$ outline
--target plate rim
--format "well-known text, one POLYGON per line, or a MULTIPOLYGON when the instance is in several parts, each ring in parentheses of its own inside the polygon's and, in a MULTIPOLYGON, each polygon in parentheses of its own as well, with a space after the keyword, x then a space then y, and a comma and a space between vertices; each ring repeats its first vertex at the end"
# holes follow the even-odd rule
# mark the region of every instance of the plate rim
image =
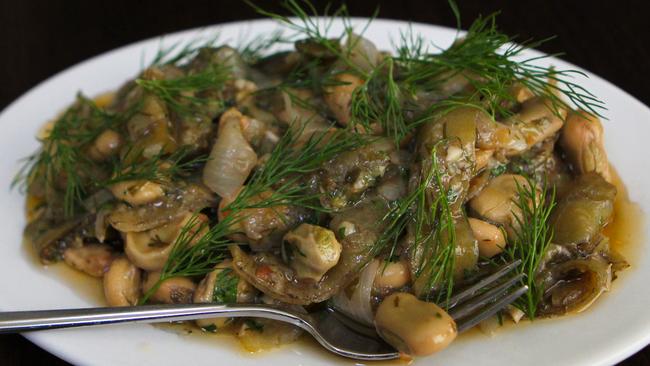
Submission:
MULTIPOLYGON (((59 71, 38 82, 8 104, 0 112, 0 120, 12 110, 18 106, 25 100, 29 100, 34 92, 57 79, 61 78, 77 69, 98 59, 109 58, 114 54, 129 48, 139 47, 143 49, 146 44, 163 41, 168 37, 182 37, 207 31, 216 31, 222 27, 230 27, 244 29, 262 23, 278 24, 277 22, 266 18, 256 18, 218 23, 175 31, 161 35, 140 39, 118 47, 110 49, 82 60, 59 71)), ((41 348, 61 359, 74 364, 87 364, 87 360, 74 353, 66 352, 55 345, 56 341, 45 332, 39 333, 27 333, 22 335, 27 339, 41 348)), ((602 363, 612 363, 621 361, 637 352, 650 343, 650 322, 646 331, 642 336, 634 337, 635 342, 631 342, 625 347, 619 347, 609 353, 609 357, 602 363)), ((585 71, 589 77, 606 84, 610 88, 624 96, 626 100, 633 101, 650 115, 650 108, 640 100, 623 89, 594 73, 556 56, 550 56, 552 60, 556 59, 572 68, 585 71)), ((399 28, 411 25, 432 29, 432 31, 457 31, 449 26, 384 18, 374 18, 372 23, 383 23, 386 27, 399 28)), ((354 22, 363 22, 371 19, 363 17, 350 17, 354 22)), ((533 48, 532 52, 549 55, 533 48)), ((646 238, 644 244, 650 243, 650 238, 646 238)))

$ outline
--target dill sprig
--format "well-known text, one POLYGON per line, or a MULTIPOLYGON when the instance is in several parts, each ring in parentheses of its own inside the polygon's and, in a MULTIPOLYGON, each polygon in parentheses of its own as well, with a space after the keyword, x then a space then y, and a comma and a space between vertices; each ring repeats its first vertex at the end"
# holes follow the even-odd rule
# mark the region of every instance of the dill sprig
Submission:
MULTIPOLYGON (((244 1, 260 14, 276 20, 297 33, 293 37, 305 37, 315 42, 332 54, 350 70, 362 76, 366 76, 367 72, 351 61, 350 57, 354 48, 361 39, 357 39, 344 46, 342 42, 346 37, 350 37, 354 32, 354 27, 347 6, 344 4, 332 11, 329 3, 321 14, 309 0, 285 0, 280 4, 292 17, 287 16, 265 10, 248 0, 244 1), (331 34, 332 25, 336 19, 343 23, 343 31, 335 36, 331 34)), ((379 14, 376 9, 368 21, 361 29, 359 35, 363 35, 372 21, 379 14)))
POLYGON ((98 184, 101 186, 106 186, 120 182, 136 180, 145 180, 159 182, 163 182, 190 175, 200 164, 204 164, 208 159, 208 155, 190 156, 190 147, 184 146, 169 154, 161 152, 150 158, 144 159, 139 159, 141 152, 130 148, 121 159, 116 159, 113 163, 112 169, 113 173, 111 178, 98 184))
POLYGON ((453 290, 455 261, 456 237, 454 217, 449 202, 449 189, 445 188, 442 178, 442 173, 438 164, 437 153, 438 146, 443 142, 439 142, 432 148, 431 159, 431 165, 423 183, 425 188, 421 192, 416 202, 414 244, 422 254, 416 272, 417 279, 424 275, 424 291, 427 300, 431 300, 432 292, 436 289, 435 301, 439 303, 450 298, 453 290), (429 200, 433 194, 433 201, 429 200))
POLYGON ((292 89, 308 89, 317 94, 321 93, 326 88, 341 85, 346 85, 346 82, 336 80, 336 76, 342 73, 342 71, 333 69, 322 71, 322 59, 315 58, 299 65, 289 73, 285 79, 277 85, 270 87, 283 90, 292 89))
POLYGON ((237 42, 238 44, 237 49, 242 59, 249 64, 253 64, 257 62, 268 53, 268 51, 277 45, 291 42, 292 38, 284 35, 283 30, 276 30, 268 34, 259 35, 249 40, 244 37, 237 42))
POLYGON ((215 63, 196 73, 192 73, 173 79, 147 79, 139 78, 134 81, 147 91, 155 95, 163 101, 170 108, 179 115, 186 115, 191 113, 198 108, 203 107, 212 103, 217 103, 224 104, 220 98, 202 96, 203 93, 213 91, 220 91, 223 87, 226 81, 231 78, 230 69, 227 65, 215 63))
POLYGON ((426 300, 431 300, 433 291, 436 290, 435 302, 440 303, 450 298, 453 290, 455 261, 456 237, 454 217, 449 202, 449 190, 444 188, 441 169, 438 164, 437 153, 439 143, 433 146, 431 154, 431 165, 426 171, 417 187, 405 197, 397 201, 389 212, 384 216, 383 220, 388 223, 386 228, 371 250, 374 255, 378 254, 390 245, 390 251, 387 258, 392 257, 396 250, 400 239, 406 229, 410 226, 414 232, 413 242, 408 250, 414 253, 421 253, 419 262, 415 271, 416 281, 422 281, 425 285, 423 290, 426 300), (436 192, 431 201, 431 192, 436 192))
POLYGON ((398 48, 398 54, 395 59, 400 68, 399 80, 405 88, 413 91, 417 89, 436 90, 443 83, 453 77, 461 75, 467 80, 474 90, 472 97, 485 103, 492 115, 506 115, 510 113, 504 102, 516 102, 515 98, 510 92, 511 85, 516 82, 529 89, 536 95, 548 98, 557 113, 561 109, 571 108, 564 98, 580 109, 602 117, 600 112, 605 109, 604 103, 593 94, 572 80, 576 76, 586 76, 583 72, 576 70, 558 70, 551 67, 544 67, 536 64, 539 60, 560 55, 556 54, 532 57, 521 59, 526 51, 539 46, 551 38, 538 41, 526 41, 519 44, 513 43, 513 38, 500 32, 496 25, 497 12, 486 17, 478 17, 463 38, 458 39, 448 48, 439 53, 429 53, 422 38, 403 33, 402 43, 398 48))
POLYGON ((224 210, 241 210, 247 208, 262 208, 289 205, 307 208, 319 211, 327 211, 318 202, 319 193, 310 193, 303 176, 316 171, 326 162, 343 152, 355 149, 371 142, 369 138, 340 129, 333 129, 314 133, 304 142, 298 142, 308 122, 295 132, 290 126, 280 139, 264 164, 255 171, 235 200, 228 205, 224 210), (254 200, 266 191, 270 193, 262 200, 254 200))
POLYGON ((198 54, 199 51, 203 48, 214 47, 219 40, 220 36, 217 32, 208 38, 197 37, 186 42, 179 41, 165 48, 162 44, 163 39, 161 38, 159 49, 151 62, 150 62, 149 67, 158 67, 168 65, 178 65, 187 61, 198 54))
POLYGON ((365 130, 372 130, 370 123, 379 123, 387 136, 392 137, 398 145, 402 140, 417 124, 411 123, 407 120, 402 101, 402 92, 394 77, 394 59, 388 58, 370 73, 364 84, 354 90, 351 99, 351 125, 361 125, 365 130))
POLYGON ((163 267, 159 278, 155 284, 147 291, 143 295, 139 302, 140 305, 144 304, 159 288, 164 281, 174 277, 191 277, 204 275, 212 270, 216 264, 224 259, 224 254, 228 246, 235 243, 226 237, 230 234, 230 227, 237 219, 230 214, 210 228, 208 223, 202 221, 195 215, 184 225, 174 243, 168 258, 163 267))
POLYGON ((36 182, 52 188, 56 191, 63 191, 63 209, 65 217, 72 217, 77 211, 88 194, 91 183, 84 174, 96 165, 85 153, 85 148, 90 144, 103 132, 109 128, 115 128, 128 119, 130 112, 123 114, 117 114, 109 113, 98 106, 91 100, 78 93, 76 102, 63 113, 54 123, 47 136, 40 140, 42 146, 37 152, 28 157, 12 182, 12 187, 21 185, 23 189, 36 182))
POLYGON ((526 276, 522 281, 529 289, 526 295, 517 300, 514 305, 525 313, 530 320, 534 319, 538 305, 542 298, 544 289, 539 286, 536 280, 536 275, 541 261, 552 239, 553 233, 548 220, 555 203, 555 190, 554 186, 550 191, 545 183, 540 190, 534 179, 527 178, 527 184, 517 184, 518 195, 515 201, 516 206, 521 210, 521 215, 515 215, 516 223, 514 240, 506 249, 506 255, 512 260, 519 259, 523 260, 518 270, 526 276))

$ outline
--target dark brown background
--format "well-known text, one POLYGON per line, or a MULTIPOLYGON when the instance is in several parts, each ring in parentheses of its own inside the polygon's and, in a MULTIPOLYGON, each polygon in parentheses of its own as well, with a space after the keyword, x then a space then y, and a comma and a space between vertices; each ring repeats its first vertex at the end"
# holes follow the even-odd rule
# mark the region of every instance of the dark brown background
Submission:
MULTIPOLYGON (((138 40, 184 29, 229 21, 259 17, 246 5, 236 0, 176 1, 136 1, 18 1, 0 0, 0 109, 41 81, 59 71, 97 54, 138 40)), ((552 53, 565 51, 563 58, 602 76, 650 106, 650 28, 646 1, 633 2, 624 0, 592 1, 547 0, 531 1, 459 1, 465 29, 477 15, 501 10, 498 24, 506 33, 519 35, 520 40, 531 38, 540 39, 555 35, 559 36, 540 47, 544 51, 552 53)), ((379 3, 381 17, 453 26, 455 22, 445 0, 418 0, 366 1, 349 0, 348 5, 353 16, 369 16, 379 3)), ((62 365, 66 364, 17 335, 2 335, 0 339, 0 365, 62 365)), ((626 361, 621 365, 650 365, 650 346, 626 361)), ((257 0, 257 3, 268 9, 280 10, 276 1, 257 0)))

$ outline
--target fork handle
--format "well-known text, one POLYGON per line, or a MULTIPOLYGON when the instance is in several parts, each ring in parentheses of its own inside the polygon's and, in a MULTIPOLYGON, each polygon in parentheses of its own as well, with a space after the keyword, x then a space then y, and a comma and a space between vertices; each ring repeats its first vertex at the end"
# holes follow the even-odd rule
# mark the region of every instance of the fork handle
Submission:
POLYGON ((148 323, 189 320, 220 317, 258 317, 272 319, 290 323, 303 328, 306 326, 306 320, 299 315, 272 306, 257 304, 174 304, 172 305, 154 305, 119 307, 107 307, 53 310, 22 311, 14 312, 0 312, 0 334, 7 333, 16 333, 29 331, 111 324, 132 322, 141 323, 148 323))

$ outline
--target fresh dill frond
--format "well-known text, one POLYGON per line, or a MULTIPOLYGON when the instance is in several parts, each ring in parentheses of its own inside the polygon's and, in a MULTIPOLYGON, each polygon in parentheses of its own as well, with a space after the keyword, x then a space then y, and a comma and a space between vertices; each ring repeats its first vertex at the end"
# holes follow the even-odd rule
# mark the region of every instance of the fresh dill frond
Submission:
POLYGON ((148 67, 158 67, 168 65, 178 65, 183 63, 196 56, 201 49, 206 48, 213 47, 218 43, 220 36, 218 32, 206 38, 198 37, 194 38, 187 42, 179 41, 167 47, 162 46, 163 39, 161 39, 159 49, 148 67))
POLYGON ((140 305, 144 304, 160 287, 163 282, 173 277, 191 277, 204 275, 212 270, 216 264, 222 261, 228 246, 235 243, 226 237, 230 232, 230 228, 237 219, 230 214, 210 228, 208 223, 201 221, 196 214, 184 225, 173 245, 168 258, 163 267, 158 280, 143 296, 139 301, 140 305))
POLYGON ((455 219, 449 203, 450 190, 444 186, 441 171, 438 164, 437 153, 438 143, 432 149, 430 171, 426 179, 429 183, 417 201, 416 216, 416 230, 414 240, 416 246, 420 246, 423 254, 421 261, 416 271, 416 277, 425 276, 425 286, 426 300, 430 299, 433 291, 437 290, 436 303, 448 302, 452 294, 454 283, 456 236, 455 219), (427 196, 433 195, 433 202, 427 202, 427 196), (429 232, 423 232, 424 228, 429 232))
POLYGON ((340 52, 341 39, 345 36, 346 32, 344 32, 337 37, 331 38, 330 30, 336 18, 349 19, 347 7, 344 4, 331 13, 329 11, 329 4, 321 16, 315 7, 310 1, 304 0, 285 0, 280 3, 282 7, 293 16, 293 18, 265 10, 255 4, 251 1, 245 0, 245 2, 261 15, 271 18, 285 25, 287 28, 296 32, 296 36, 305 37, 315 40, 325 48, 335 54, 340 52))
POLYGON ((518 195, 515 201, 517 208, 521 211, 521 215, 514 215, 516 220, 516 227, 513 228, 516 234, 512 242, 506 249, 506 255, 511 260, 521 259, 522 263, 517 269, 526 276, 522 281, 529 289, 527 293, 516 301, 513 305, 523 311, 531 321, 535 317, 538 305, 542 298, 544 289, 540 287, 536 280, 537 270, 553 236, 552 228, 549 224, 549 217, 555 204, 555 188, 549 189, 546 183, 540 188, 534 179, 527 178, 527 184, 517 184, 518 195))
POLYGON ((310 193, 307 183, 303 181, 304 175, 317 171, 323 164, 343 152, 358 148, 370 142, 370 138, 340 129, 333 129, 314 133, 304 142, 298 141, 305 130, 304 125, 294 133, 290 127, 280 139, 264 164, 255 171, 235 200, 228 205, 224 210, 228 211, 249 208, 261 208, 288 205, 308 208, 318 211, 327 211, 318 202, 319 193, 310 193), (256 202, 255 198, 266 192, 270 194, 262 200, 256 202))
MULTIPOLYGON (((360 39, 355 40, 344 45, 343 40, 354 34, 354 27, 347 7, 345 3, 331 12, 329 3, 321 14, 309 0, 284 0, 280 5, 292 16, 287 16, 265 10, 248 0, 244 1, 262 15, 276 20, 295 32, 294 38, 305 37, 318 44, 332 54, 350 70, 362 76, 367 76, 367 72, 351 61, 351 54, 360 39), (343 30, 335 36, 331 34, 332 25, 336 19, 343 24, 343 30)), ((375 10, 368 21, 358 33, 362 35, 377 15, 379 10, 375 10)))
POLYGON ((29 157, 12 182, 12 187, 19 186, 24 190, 34 183, 41 184, 50 188, 45 191, 63 192, 63 209, 65 217, 73 217, 90 191, 92 183, 85 174, 97 168, 97 164, 88 157, 85 150, 101 133, 110 128, 116 128, 128 119, 129 114, 114 114, 106 111, 99 107, 91 100, 78 93, 76 102, 63 113, 53 124, 46 136, 40 140, 42 146, 38 151, 29 157))
POLYGON ((415 126, 409 126, 409 122, 406 117, 406 113, 403 107, 402 92, 394 77, 394 63, 392 58, 388 58, 375 68, 362 85, 354 90, 351 99, 351 125, 359 125, 368 130, 372 130, 371 123, 378 123, 386 135, 393 138, 397 146, 410 131, 415 126))
POLYGON ((280 44, 290 43, 293 39, 291 37, 285 36, 282 30, 278 29, 268 34, 263 34, 255 37, 249 40, 241 39, 237 42, 238 44, 237 49, 242 59, 249 64, 254 64, 262 58, 274 47, 280 44))
POLYGON ((343 72, 332 68, 323 70, 322 60, 318 57, 298 65, 287 74, 279 83, 263 88, 258 89, 254 93, 258 95, 266 93, 279 91, 287 95, 293 104, 298 106, 306 110, 312 111, 318 114, 325 116, 328 112, 322 105, 314 103, 313 100, 309 100, 309 98, 300 96, 296 91, 301 90, 309 90, 313 95, 318 96, 327 88, 348 84, 335 78, 343 72))
POLYGON ((535 64, 540 60, 558 55, 539 56, 521 59, 526 51, 542 44, 549 39, 533 42, 529 41, 515 44, 513 38, 502 33, 497 29, 496 22, 497 12, 486 17, 479 17, 471 26, 465 36, 457 40, 448 48, 438 53, 429 53, 422 38, 406 34, 402 36, 402 43, 398 48, 398 54, 395 59, 400 68, 399 80, 406 89, 413 91, 420 89, 434 91, 453 77, 461 76, 473 87, 472 98, 480 101, 486 105, 493 116, 510 114, 505 102, 516 102, 515 97, 509 91, 514 83, 519 83, 536 95, 548 98, 557 113, 561 109, 571 108, 566 99, 580 109, 602 117, 601 111, 605 109, 604 103, 588 90, 574 82, 572 78, 587 75, 577 70, 557 70, 551 67, 545 67, 535 64))
POLYGON ((425 299, 442 303, 451 297, 454 284, 455 256, 456 244, 455 219, 449 203, 449 190, 444 187, 437 156, 438 143, 433 147, 431 155, 431 166, 424 172, 417 187, 406 196, 396 202, 391 210, 382 218, 388 225, 371 250, 372 254, 376 255, 390 247, 387 258, 393 257, 400 240, 406 229, 413 230, 413 238, 411 246, 408 250, 412 253, 419 253, 419 261, 416 265, 415 272, 416 280, 424 284, 421 292, 425 294, 425 299), (435 289, 436 295, 435 299, 431 297, 435 289), (435 192, 433 200, 430 199, 432 192, 435 192))
POLYGON ((212 96, 203 96, 204 93, 219 91, 223 88, 225 83, 231 78, 230 69, 226 64, 214 63, 209 65, 203 70, 196 73, 192 73, 173 79, 147 79, 139 78, 134 81, 145 90, 155 95, 163 101, 171 109, 176 113, 180 115, 185 115, 190 114, 198 108, 204 107, 212 103, 219 103, 223 109, 223 99, 212 96))
POLYGON ((299 65, 287 75, 287 76, 276 88, 284 89, 285 90, 289 88, 296 89, 308 89, 317 94, 321 93, 325 88, 348 84, 344 82, 335 80, 337 76, 343 72, 335 69, 322 70, 322 60, 317 58, 314 59, 299 65))
POLYGON ((139 159, 141 152, 133 149, 128 149, 121 159, 116 159, 113 163, 112 169, 113 173, 110 179, 109 179, 98 184, 102 186, 108 186, 120 182, 136 180, 143 180, 159 182, 169 181, 175 179, 188 176, 200 165, 205 163, 208 159, 208 155, 190 156, 190 148, 184 146, 169 154, 161 152, 150 158, 144 159, 139 159))

